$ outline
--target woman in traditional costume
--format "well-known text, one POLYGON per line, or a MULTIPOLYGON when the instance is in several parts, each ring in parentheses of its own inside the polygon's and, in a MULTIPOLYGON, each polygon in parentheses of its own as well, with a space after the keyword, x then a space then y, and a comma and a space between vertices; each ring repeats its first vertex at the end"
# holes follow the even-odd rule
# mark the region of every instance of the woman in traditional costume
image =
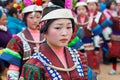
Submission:
MULTIPOLYGON (((95 19, 91 16, 89 16, 90 12, 89 14, 90 9, 89 5, 92 3, 95 5, 93 5, 97 10, 96 1, 97 0, 93 1, 95 0, 90 1, 92 0, 87 0, 88 6, 88 7, 84 9, 86 9, 86 13, 88 9, 88 13, 84 14, 85 16, 86 14, 85 18, 81 17, 83 18, 80 18, 80 15, 77 19, 79 23, 79 26, 82 26, 84 33, 84 35, 82 39, 84 49, 83 47, 83 49, 86 54, 87 54, 88 66, 89 66, 97 73, 99 73, 99 67, 100 63, 99 54, 98 54, 100 46, 99 43, 100 40, 99 35, 100 34, 99 31, 96 30, 96 26, 98 25, 96 25, 94 20, 92 19, 95 19), (82 21, 84 20, 84 24, 82 21)), ((78 8, 79 10, 79 7, 78 8)), ((93 13, 94 15, 94 12, 93 13)))
POLYGON ((110 48, 110 54, 109 52, 108 56, 111 57, 112 65, 112 70, 108 73, 112 75, 113 75, 117 73, 117 58, 120 58, 120 1, 118 0, 116 0, 117 6, 117 10, 119 10, 115 13, 118 15, 112 15, 111 17, 114 24, 113 25, 112 29, 111 40, 112 46, 110 48))
POLYGON ((11 35, 9 28, 8 30, 6 23, 7 25, 7 17, 5 13, 3 13, 0 9, 0 49, 6 48, 7 44, 12 37, 12 33, 11 35))
POLYGON ((88 14, 91 19, 90 22, 91 20, 94 25, 91 27, 89 28, 92 30, 93 34, 93 36, 97 36, 92 38, 94 39, 93 45, 95 45, 93 46, 95 47, 90 49, 94 51, 95 52, 90 52, 93 54, 89 54, 89 58, 88 58, 90 62, 87 63, 92 63, 88 65, 91 65, 92 68, 95 69, 95 72, 100 73, 100 45, 101 41, 100 36, 101 36, 104 29, 105 28, 108 26, 111 26, 112 25, 112 21, 110 19, 106 19, 106 18, 102 13, 98 11, 98 0, 87 0, 88 6, 88 14), (94 62, 95 60, 96 62, 95 64, 94 62), (93 64, 92 62, 93 61, 93 64))
MULTIPOLYGON (((108 26, 102 30, 104 31, 102 32, 104 41, 104 45, 107 44, 105 45, 107 46, 103 46, 103 51, 106 53, 102 56, 104 57, 103 60, 104 60, 105 57, 103 56, 107 56, 105 55, 109 53, 109 49, 111 46, 111 39, 110 35, 112 34, 112 29, 114 26, 113 24, 112 26, 108 26)), ((108 3, 107 1, 106 8, 103 12, 106 18, 113 21, 112 18, 117 15, 116 12, 115 7, 116 9, 115 2, 114 0, 110 0, 108 3)), ((108 58, 105 59, 106 61, 107 59, 108 58)))
MULTIPOLYGON (((73 34, 72 38, 68 44, 69 47, 79 50, 84 53, 84 47, 82 41, 83 38, 86 33, 85 32, 86 29, 84 29, 88 27, 87 26, 89 22, 89 17, 87 15, 87 4, 84 2, 77 2, 75 9, 76 13, 75 22, 76 23, 75 30, 73 34)), ((89 29, 88 32, 90 32, 89 29)))
POLYGON ((75 49, 71 49, 73 48, 66 47, 68 43, 71 38, 72 34, 74 31, 74 20, 71 10, 61 8, 53 7, 48 7, 43 10, 43 16, 41 20, 45 25, 41 29, 41 33, 45 34, 46 42, 41 44, 39 50, 37 50, 35 54, 33 54, 32 58, 25 63, 22 69, 22 73, 20 79, 21 80, 27 80, 31 79, 36 80, 88 80, 87 71, 87 64, 83 54, 82 54, 78 51, 75 49))
MULTIPOLYGON (((5 13, 3 13, 0 9, 0 55, 1 55, 4 49, 5 47, 6 49, 7 44, 10 40, 12 37, 12 35, 6 25, 7 23, 7 18, 5 13)), ((0 80, 2 80, 1 76, 2 78, 2 76, 6 76, 5 73, 6 73, 5 69, 6 71, 5 67, 8 67, 9 64, 5 62, 0 59, 0 80), (3 75, 3 73, 4 73, 4 74, 3 75)))
POLYGON ((40 34, 40 32, 38 28, 39 28, 39 24, 41 16, 42 8, 43 7, 35 5, 31 5, 26 7, 25 7, 22 12, 24 15, 24 16, 23 20, 25 21, 27 28, 22 32, 21 32, 11 39, 7 46, 7 48, 5 49, 0 57, 0 59, 7 61, 9 63, 10 63, 9 69, 8 72, 8 80, 18 80, 20 72, 21 72, 21 66, 29 59, 30 59, 31 56, 39 46, 43 41, 44 43, 44 40, 42 34, 40 34))

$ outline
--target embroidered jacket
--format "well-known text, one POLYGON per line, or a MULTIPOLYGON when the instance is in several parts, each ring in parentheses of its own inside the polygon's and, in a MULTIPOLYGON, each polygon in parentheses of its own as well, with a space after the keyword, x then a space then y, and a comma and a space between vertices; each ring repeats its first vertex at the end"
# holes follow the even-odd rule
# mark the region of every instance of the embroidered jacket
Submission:
POLYGON ((120 58, 120 49, 116 49, 120 47, 120 16, 119 11, 116 16, 112 16, 112 20, 114 24, 113 25, 112 30, 111 39, 112 47, 111 47, 109 52, 111 53, 107 54, 107 56, 112 57, 116 57, 120 58))
POLYGON ((38 52, 32 55, 34 56, 24 64, 21 76, 21 79, 19 80, 30 80, 28 79, 37 80, 88 80, 87 77, 87 69, 86 60, 85 60, 83 55, 77 51, 75 50, 70 49, 72 48, 65 48, 65 55, 66 61, 68 68, 70 68, 74 65, 76 60, 75 61, 75 56, 79 56, 78 57, 78 62, 79 60, 77 68, 74 69, 74 70, 67 72, 56 70, 53 68, 46 66, 45 63, 51 64, 58 67, 63 68, 64 68, 63 64, 61 62, 54 52, 52 50, 48 45, 47 43, 42 43, 40 49, 40 53, 38 52), (75 55, 74 54, 75 52, 75 55))
POLYGON ((112 33, 116 35, 120 35, 120 14, 118 13, 117 12, 117 16, 112 16, 112 20, 114 24, 113 23, 114 27, 112 27, 113 32, 112 33))
POLYGON ((78 50, 82 50, 84 48, 83 45, 82 39, 88 37, 88 38, 92 38, 92 31, 88 29, 90 25, 88 25, 93 23, 89 23, 89 17, 85 16, 85 22, 82 24, 78 15, 75 20, 76 24, 74 32, 71 40, 68 45, 70 47, 78 50))
MULTIPOLYGON (((21 33, 12 38, 8 44, 6 49, 5 49, 0 57, 0 59, 2 59, 6 61, 11 64, 18 66, 22 66, 31 56, 34 52, 34 47, 36 47, 36 45, 32 43, 29 43, 21 37, 21 33)), ((33 39, 29 31, 27 30, 29 29, 25 29, 22 33, 26 38, 26 39, 33 40, 33 39)), ((42 35, 41 37, 40 35, 41 38, 39 39, 43 39, 42 35)))

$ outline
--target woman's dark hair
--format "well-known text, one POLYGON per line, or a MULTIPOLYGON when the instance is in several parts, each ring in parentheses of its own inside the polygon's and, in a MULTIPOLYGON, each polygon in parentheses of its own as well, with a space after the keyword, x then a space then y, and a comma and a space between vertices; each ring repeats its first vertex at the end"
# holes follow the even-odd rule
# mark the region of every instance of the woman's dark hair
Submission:
POLYGON ((4 2, 0 1, 0 6, 4 7, 3 6, 3 3, 4 2))
POLYGON ((64 8, 65 2, 65 0, 50 0, 52 3, 61 7, 64 8))
POLYGON ((14 1, 15 0, 8 0, 5 2, 10 3, 14 1))
POLYGON ((9 10, 8 15, 13 16, 13 14, 16 14, 17 16, 17 9, 13 7, 9 10))
POLYGON ((26 22, 28 14, 32 12, 27 12, 29 13, 25 13, 23 18, 23 22, 25 22, 26 27, 27 25, 27 20, 26 22))
POLYGON ((106 8, 109 9, 110 9, 110 8, 113 2, 114 4, 115 2, 116 1, 110 0, 106 2, 106 8))
POLYGON ((9 5, 8 4, 13 2, 15 0, 5 0, 7 1, 3 1, 5 2, 4 5, 5 6, 9 5))

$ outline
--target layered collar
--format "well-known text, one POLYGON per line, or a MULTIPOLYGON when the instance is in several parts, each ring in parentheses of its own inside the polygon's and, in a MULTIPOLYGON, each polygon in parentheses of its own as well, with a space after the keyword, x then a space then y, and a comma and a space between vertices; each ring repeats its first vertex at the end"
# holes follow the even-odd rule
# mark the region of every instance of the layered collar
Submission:
POLYGON ((7 27, 3 25, 0 25, 0 30, 7 32, 5 31, 7 31, 7 27))
POLYGON ((94 12, 89 12, 88 15, 90 17, 96 16, 98 11, 97 10, 94 12))

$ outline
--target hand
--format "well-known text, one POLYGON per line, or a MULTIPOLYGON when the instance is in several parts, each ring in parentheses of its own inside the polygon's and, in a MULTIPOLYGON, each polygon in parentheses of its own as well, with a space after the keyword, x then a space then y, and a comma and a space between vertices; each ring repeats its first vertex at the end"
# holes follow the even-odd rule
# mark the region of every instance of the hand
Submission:
POLYGON ((87 58, 87 54, 85 53, 83 53, 86 58, 87 58))
POLYGON ((95 50, 95 55, 99 55, 99 51, 97 50, 95 50))
POLYGON ((110 49, 112 47, 112 43, 110 42, 107 43, 107 44, 110 49))
POLYGON ((19 78, 19 71, 12 70, 8 70, 7 75, 7 80, 18 80, 19 78))
POLYGON ((83 52, 85 53, 81 53, 84 55, 85 60, 87 60, 87 53, 83 52))

